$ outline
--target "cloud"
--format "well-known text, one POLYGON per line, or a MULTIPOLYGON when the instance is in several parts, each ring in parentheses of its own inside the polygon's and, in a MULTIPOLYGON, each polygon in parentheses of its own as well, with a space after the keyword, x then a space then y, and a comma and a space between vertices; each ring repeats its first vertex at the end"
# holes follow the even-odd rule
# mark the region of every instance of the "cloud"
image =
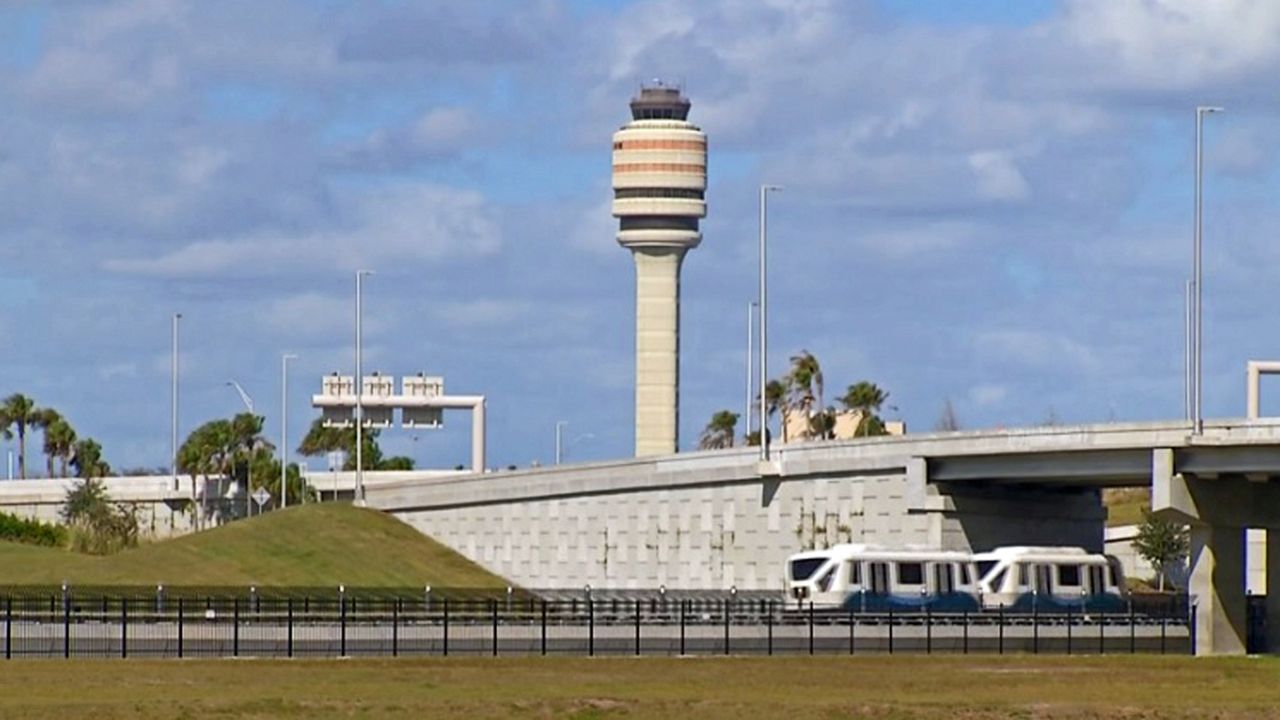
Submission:
POLYGON ((998 201, 1016 201, 1025 199, 1030 193, 1029 185, 1007 153, 999 152, 985 151, 972 153, 968 157, 969 165, 974 174, 979 195, 983 198, 998 201))
POLYGON ((973 343, 976 351, 989 361, 1009 365, 1018 365, 1038 369, 1054 369, 1090 372, 1099 368, 1101 364, 1092 348, 1075 340, 1049 331, 1006 329, 979 332, 973 343))
POLYGON ((1007 397, 1009 393, 1009 389, 1007 386, 998 384, 980 384, 970 388, 968 395, 971 402, 980 407, 992 406, 1003 402, 1007 397))
POLYGON ((155 258, 110 258, 104 265, 109 271, 163 277, 209 277, 235 274, 259 277, 308 271, 354 270, 362 267, 397 266, 405 262, 427 262, 463 257, 474 257, 495 254, 502 244, 496 224, 488 218, 489 210, 480 194, 427 184, 415 184, 355 192, 338 200, 340 220, 345 228, 318 228, 302 233, 268 232, 245 237, 197 241, 155 258))

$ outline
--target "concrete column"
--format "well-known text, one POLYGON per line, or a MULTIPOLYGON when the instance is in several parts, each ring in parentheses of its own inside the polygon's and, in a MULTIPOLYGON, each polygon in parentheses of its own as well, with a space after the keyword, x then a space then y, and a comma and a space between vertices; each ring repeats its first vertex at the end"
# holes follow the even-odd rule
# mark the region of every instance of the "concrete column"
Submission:
POLYGON ((1197 523, 1191 526, 1190 571, 1189 586, 1192 601, 1197 605, 1194 630, 1196 655, 1240 655, 1246 652, 1245 557, 1245 531, 1243 527, 1197 523))
POLYGON ((1267 644, 1268 652, 1274 654, 1280 653, 1280 528, 1275 527, 1266 529, 1265 553, 1266 597, 1267 644))
POLYGON ((636 271, 636 456, 676 453, 678 445, 679 310, 680 282, 679 277, 684 248, 662 247, 633 248, 636 271))

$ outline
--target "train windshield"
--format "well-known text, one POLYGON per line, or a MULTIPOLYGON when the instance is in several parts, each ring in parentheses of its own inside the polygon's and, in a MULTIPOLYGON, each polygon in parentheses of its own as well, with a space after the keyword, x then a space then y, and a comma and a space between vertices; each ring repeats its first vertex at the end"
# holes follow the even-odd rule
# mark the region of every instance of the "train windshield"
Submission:
POLYGON ((824 557, 816 557, 812 558, 804 558, 791 561, 791 575, 793 580, 798 581, 808 580, 813 574, 827 562, 828 558, 824 557))

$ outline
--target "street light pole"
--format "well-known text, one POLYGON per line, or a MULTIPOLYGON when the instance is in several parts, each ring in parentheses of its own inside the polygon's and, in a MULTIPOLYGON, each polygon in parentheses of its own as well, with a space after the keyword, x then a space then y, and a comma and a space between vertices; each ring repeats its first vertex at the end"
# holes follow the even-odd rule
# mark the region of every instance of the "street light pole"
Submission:
POLYGON ((766 396, 767 384, 767 255, 767 193, 771 191, 780 191, 782 186, 760 185, 759 250, 760 357, 760 399, 759 406, 760 428, 760 459, 768 462, 769 456, 767 400, 766 396))
POLYGON ((363 277, 374 274, 372 270, 357 270, 356 275, 356 363, 355 384, 356 401, 355 410, 356 438, 356 476, 355 501, 357 505, 363 505, 365 501, 365 491, 363 479, 363 408, 362 327, 362 285, 363 277))
MULTIPOLYGON (((245 491, 246 513, 245 518, 251 516, 252 500, 250 496, 252 492, 252 485, 251 478, 253 449, 251 447, 249 460, 246 465, 246 484, 245 491)), ((252 399, 238 382, 233 379, 229 379, 226 384, 234 388, 250 414, 254 414, 254 405, 252 399)))
POLYGON ((556 422, 555 429, 555 464, 557 465, 561 464, 562 458, 562 428, 568 425, 568 421, 561 420, 556 422))
POLYGON ((287 391, 288 361, 297 358, 296 354, 284 353, 282 357, 281 434, 281 509, 287 508, 287 473, 288 455, 287 416, 287 391))
MULTIPOLYGON (((172 350, 171 373, 171 468, 175 492, 179 489, 177 465, 178 447, 178 429, 179 385, 178 379, 179 367, 179 324, 182 317, 181 313, 174 313, 172 317, 172 350)), ((195 499, 194 476, 193 476, 191 493, 193 504, 195 499)))
POLYGON ((1202 344, 1203 313, 1202 308, 1203 293, 1202 272, 1202 180, 1203 158, 1202 128, 1204 116, 1210 113, 1222 112, 1224 108, 1209 106, 1197 106, 1196 114, 1195 140, 1196 144, 1195 171, 1195 194, 1193 268, 1193 278, 1195 294, 1194 323, 1194 374, 1193 433, 1198 435, 1203 433, 1202 388, 1202 363, 1203 359, 1202 344))
POLYGON ((755 301, 749 301, 748 308, 746 364, 746 393, 743 418, 744 424, 744 438, 748 437, 752 428, 752 389, 754 384, 753 361, 754 344, 753 340, 754 310, 757 304, 755 301))

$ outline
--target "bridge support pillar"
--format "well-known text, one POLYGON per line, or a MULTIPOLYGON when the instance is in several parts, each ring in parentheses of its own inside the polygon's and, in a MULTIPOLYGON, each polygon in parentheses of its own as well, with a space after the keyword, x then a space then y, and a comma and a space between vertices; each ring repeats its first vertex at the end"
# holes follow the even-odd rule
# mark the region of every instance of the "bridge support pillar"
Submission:
POLYGON ((1266 597, 1267 648, 1269 653, 1280 654, 1280 527, 1271 527, 1266 529, 1265 552, 1266 556, 1265 571, 1266 583, 1265 587, 1266 597))
POLYGON ((1215 524, 1192 524, 1191 531, 1189 591, 1196 608, 1194 634, 1196 655, 1239 655, 1245 653, 1247 631, 1245 590, 1245 531, 1243 527, 1215 524))

